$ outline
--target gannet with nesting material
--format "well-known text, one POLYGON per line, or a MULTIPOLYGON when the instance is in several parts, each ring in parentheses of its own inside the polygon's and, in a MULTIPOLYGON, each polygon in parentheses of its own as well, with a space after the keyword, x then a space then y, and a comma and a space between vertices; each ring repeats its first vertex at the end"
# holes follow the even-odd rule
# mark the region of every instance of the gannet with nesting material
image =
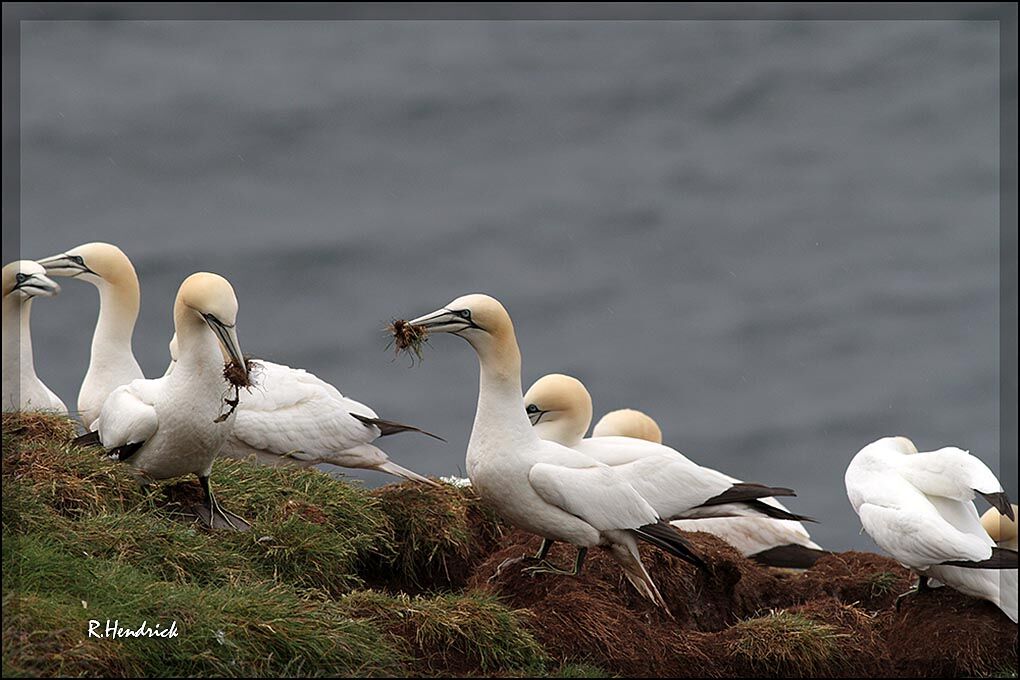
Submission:
POLYGON ((139 310, 140 294, 138 279, 131 261, 118 247, 107 243, 95 242, 81 245, 63 253, 39 260, 49 275, 74 278, 88 282, 99 290, 100 308, 91 346, 89 366, 78 394, 78 411, 84 425, 90 430, 106 399, 115 388, 144 377, 132 351, 132 334, 139 310))
POLYGON ((607 464, 625 461, 618 469, 635 475, 632 484, 660 514, 678 528, 690 531, 703 531, 720 536, 744 554, 770 566, 805 569, 825 553, 812 541, 800 521, 779 502, 766 494, 770 491, 789 491, 746 483, 714 470, 697 465, 675 450, 661 445, 661 430, 655 421, 642 412, 629 409, 611 412, 598 423, 591 439, 583 439, 592 418, 592 398, 579 379, 560 374, 549 374, 536 381, 525 395, 526 410, 539 437, 571 447, 607 464), (718 499, 739 498, 742 493, 746 500, 719 504, 718 499), (699 519, 676 519, 695 516, 699 519))
MULTIPOLYGON (((234 428, 218 455, 238 459, 255 458, 260 464, 275 465, 291 464, 304 467, 325 463, 356 469, 370 469, 434 486, 441 486, 434 481, 391 461, 386 453, 371 443, 379 437, 406 431, 417 432, 442 440, 435 435, 415 427, 380 419, 372 409, 341 394, 335 387, 306 371, 259 359, 255 362, 257 383, 238 406, 234 428)), ((176 335, 170 342, 171 363, 167 370, 168 375, 173 369, 177 351, 176 335)))
POLYGON ((476 352, 480 363, 480 384, 477 410, 467 452, 467 471, 475 492, 514 525, 545 538, 535 565, 527 568, 529 573, 579 573, 589 547, 603 546, 622 567, 626 576, 641 594, 668 611, 660 593, 641 562, 636 540, 646 541, 692 563, 703 565, 682 536, 662 519, 625 478, 614 469, 572 449, 538 438, 525 413, 521 384, 521 356, 510 316, 498 301, 486 295, 475 294, 460 297, 439 310, 409 322, 431 333, 450 333, 466 339, 476 352), (573 571, 558 569, 544 561, 551 540, 573 544, 578 550, 573 571))
POLYGON ((918 590, 926 590, 929 577, 965 594, 994 602, 1015 624, 1017 620, 1017 551, 998 547, 983 527, 973 502, 979 494, 1006 516, 1014 519, 1013 508, 995 475, 982 462, 965 451, 954 447, 919 453, 913 442, 905 437, 885 437, 864 447, 852 460, 845 473, 847 494, 865 530, 884 551, 919 575, 918 590))
MULTIPOLYGON (((219 454, 236 458, 256 457, 259 462, 269 464, 285 462, 308 465, 325 462, 352 468, 374 469, 418 481, 433 482, 392 462, 385 453, 370 443, 379 437, 401 431, 419 429, 379 419, 371 409, 340 394, 333 386, 302 370, 268 362, 260 362, 259 385, 240 401, 233 431, 219 454)), ((144 376, 132 352, 132 336, 139 309, 140 291, 138 279, 131 261, 122 250, 112 244, 96 242, 82 245, 40 261, 51 275, 75 278, 92 283, 100 292, 100 310, 93 337, 89 367, 79 393, 78 406, 83 423, 90 429, 107 397, 117 388, 144 376)), ((172 371, 175 344, 171 341, 171 360, 166 373, 172 371)))
POLYGON ((982 525, 991 538, 1000 547, 1016 551, 1018 546, 1018 528, 1017 523, 1018 505, 1012 504, 1013 519, 1003 515, 997 508, 991 507, 982 515, 981 520, 982 525))
POLYGON ((244 520, 222 509, 213 494, 209 479, 214 459, 231 431, 235 415, 233 409, 225 410, 224 352, 244 371, 245 362, 235 329, 238 304, 233 288, 225 278, 215 274, 202 272, 191 275, 180 286, 173 308, 174 325, 179 344, 178 363, 169 375, 154 380, 138 379, 115 389, 105 401, 95 422, 95 430, 75 440, 79 444, 100 443, 113 458, 130 463, 145 478, 159 480, 190 474, 199 476, 207 504, 199 513, 199 518, 211 528, 248 529, 244 520))
POLYGON ((38 377, 35 371, 30 328, 30 316, 32 300, 37 296, 52 297, 60 291, 58 284, 46 276, 44 267, 31 260, 19 260, 3 266, 2 275, 3 306, 2 313, 2 393, 3 411, 51 411, 63 414, 67 412, 64 403, 38 377))

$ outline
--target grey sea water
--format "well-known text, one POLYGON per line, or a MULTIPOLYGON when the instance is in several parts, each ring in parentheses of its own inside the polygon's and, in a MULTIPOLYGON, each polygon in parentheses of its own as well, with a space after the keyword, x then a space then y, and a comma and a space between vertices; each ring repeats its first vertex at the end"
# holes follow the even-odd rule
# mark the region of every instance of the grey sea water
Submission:
MULTIPOLYGON (((191 271, 212 270, 231 278, 240 298, 239 336, 246 352, 310 370, 387 416, 441 433, 448 444, 409 435, 383 440, 394 460, 425 474, 461 473, 477 392, 477 363, 467 344, 454 337, 434 337, 420 366, 393 357, 382 329, 388 320, 429 312, 462 293, 484 291, 501 298, 514 317, 524 357, 525 386, 547 372, 568 372, 588 384, 598 415, 615 407, 637 407, 658 418, 668 442, 697 460, 742 478, 797 488, 791 507, 821 520, 812 533, 828 548, 870 547, 844 494, 841 475, 856 450, 882 435, 907 434, 923 447, 962 445, 998 469, 999 384, 998 243, 998 28, 985 21, 418 22, 54 21, 22 24, 21 255, 39 258, 94 239, 116 242, 135 260, 144 294, 134 349, 148 376, 163 373, 172 326, 170 307, 178 284, 191 271)), ((90 285, 67 280, 60 298, 35 303, 32 331, 39 374, 72 406, 87 362, 98 297, 90 285)), ((355 474, 375 485, 384 476, 355 474)))

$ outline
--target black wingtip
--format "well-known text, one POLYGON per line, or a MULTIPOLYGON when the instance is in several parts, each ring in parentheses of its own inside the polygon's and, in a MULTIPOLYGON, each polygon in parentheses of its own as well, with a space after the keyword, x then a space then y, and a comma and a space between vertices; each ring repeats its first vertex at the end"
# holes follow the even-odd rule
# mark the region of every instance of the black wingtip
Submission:
POLYGON ((695 552, 690 543, 671 525, 660 520, 658 523, 646 525, 633 530, 634 534, 643 540, 703 570, 707 570, 708 566, 695 552))
POLYGON ((817 520, 809 516, 797 514, 784 509, 776 507, 757 499, 746 501, 743 504, 772 519, 781 520, 789 520, 801 522, 806 522, 817 523, 817 520))
POLYGON ((985 493, 975 490, 975 492, 981 496, 994 507, 1000 514, 1005 516, 1013 522, 1016 518, 1009 497, 1005 492, 985 493))
POLYGON ((1017 551, 997 547, 993 547, 991 557, 985 560, 979 561, 949 561, 941 563, 943 565, 965 568, 982 569, 1018 569, 1018 555, 1017 551))
POLYGON ((417 427, 406 425, 393 421, 365 416, 352 412, 349 414, 367 426, 374 426, 380 430, 380 437, 386 436, 403 432, 417 432, 446 443, 445 439, 437 435, 417 427))
POLYGON ((768 549, 749 556, 753 561, 766 566, 781 568, 798 569, 806 569, 811 567, 822 557, 831 553, 827 551, 796 544, 788 544, 768 549))
POLYGON ((703 502, 700 507, 705 507, 750 501, 766 497, 781 496, 796 496, 795 492, 791 489, 780 487, 770 487, 765 485, 754 483, 738 482, 722 493, 703 502))

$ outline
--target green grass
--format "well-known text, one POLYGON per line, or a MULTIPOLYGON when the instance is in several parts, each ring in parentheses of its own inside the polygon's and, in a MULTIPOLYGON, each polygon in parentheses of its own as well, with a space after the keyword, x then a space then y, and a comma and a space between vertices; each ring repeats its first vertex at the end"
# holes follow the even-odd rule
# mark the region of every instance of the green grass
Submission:
POLYGON ((842 654, 840 639, 848 636, 835 626, 815 621, 802 615, 783 611, 775 611, 766 616, 742 621, 733 626, 739 635, 730 645, 730 653, 744 661, 755 673, 766 673, 770 676, 814 677, 826 669, 840 663, 842 654))
POLYGON ((253 524, 250 533, 212 532, 183 520, 175 509, 198 491, 191 481, 142 490, 127 467, 66 443, 74 432, 68 420, 40 415, 3 414, 3 669, 5 675, 182 675, 193 676, 486 674, 519 675, 546 674, 546 655, 522 623, 529 613, 508 609, 493 598, 476 592, 403 594, 365 590, 366 582, 386 589, 405 584, 449 586, 454 571, 465 571, 482 542, 499 532, 468 490, 392 486, 373 492, 313 470, 259 467, 240 461, 217 461, 212 478, 221 502, 253 524), (181 635, 174 640, 89 638, 88 620, 118 620, 127 627, 176 621, 181 635))

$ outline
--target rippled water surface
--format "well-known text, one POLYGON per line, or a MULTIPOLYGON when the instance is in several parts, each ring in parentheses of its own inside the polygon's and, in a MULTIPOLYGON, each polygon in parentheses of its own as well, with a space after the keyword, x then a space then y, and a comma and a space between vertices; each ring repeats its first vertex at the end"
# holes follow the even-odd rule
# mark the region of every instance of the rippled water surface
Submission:
MULTIPOLYGON (((387 320, 429 312, 465 292, 485 291, 502 299, 514 317, 524 357, 525 386, 547 372, 568 372, 585 381, 599 413, 629 405, 657 417, 669 442, 697 460, 747 479, 796 487, 793 508, 822 520, 813 532, 826 547, 868 547, 841 485, 844 468, 858 448, 881 435, 907 433, 923 448, 955 443, 998 465, 998 32, 991 22, 29 22, 22 31, 22 253, 37 258, 92 240, 115 241, 134 259, 144 291, 134 350, 148 375, 163 373, 172 326, 170 306, 181 279, 195 270, 214 270, 232 279, 241 303, 239 334, 245 351, 310 370, 389 417, 440 432, 450 443, 402 435, 384 441, 394 459, 425 474, 461 472, 477 394, 477 364, 468 346, 455 337, 434 337, 420 367, 393 358, 382 330, 387 320)), ((71 405, 85 370, 98 298, 91 286, 68 280, 60 298, 36 303, 33 328, 38 373, 71 405)))

